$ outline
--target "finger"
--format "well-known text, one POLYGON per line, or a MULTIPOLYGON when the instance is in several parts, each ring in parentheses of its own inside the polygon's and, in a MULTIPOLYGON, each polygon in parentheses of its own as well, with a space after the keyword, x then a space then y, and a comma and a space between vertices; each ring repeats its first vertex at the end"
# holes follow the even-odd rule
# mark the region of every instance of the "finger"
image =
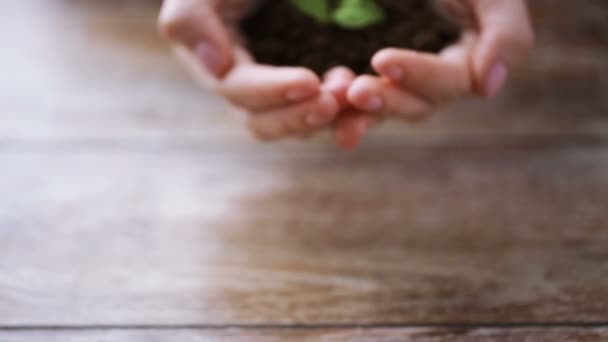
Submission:
POLYGON ((356 77, 355 73, 349 68, 340 66, 330 69, 324 76, 323 80, 322 89, 331 92, 337 100, 342 110, 347 108, 351 105, 348 102, 346 97, 348 89, 356 77))
POLYGON ((229 72, 221 83, 217 86, 217 90, 231 102, 236 105, 252 111, 262 111, 295 103, 316 97, 320 90, 320 80, 313 72, 307 69, 298 67, 275 67, 251 63, 239 63, 229 72))
POLYGON ((374 117, 362 112, 352 111, 342 115, 338 118, 334 129, 335 133, 334 137, 335 137, 336 144, 346 150, 354 150, 359 146, 364 136, 371 127, 374 122, 374 117))
POLYGON ((249 116, 249 128, 255 134, 258 139, 266 141, 274 140, 290 136, 295 136, 314 131, 330 124, 338 114, 339 106, 333 95, 327 92, 323 92, 315 99, 311 100, 279 109, 275 109, 262 113, 253 114, 249 116))
POLYGON ((200 0, 165 0, 159 16, 159 29, 163 35, 172 41, 185 46, 193 52, 204 66, 216 77, 221 77, 229 70, 233 63, 232 42, 228 31, 219 16, 212 1, 200 0))
POLYGON ((391 80, 405 90, 413 93, 434 104, 441 104, 472 93, 472 82, 469 66, 469 57, 473 47, 474 39, 463 39, 460 43, 447 48, 438 55, 407 50, 390 48, 379 51, 372 59, 372 65, 379 74, 391 80))
POLYGON ((435 0, 434 6, 438 13, 445 18, 462 27, 469 30, 475 30, 478 26, 474 11, 472 9, 470 1, 462 0, 435 0))
POLYGON ((488 97, 493 97, 499 92, 508 77, 508 70, 526 56, 534 43, 534 35, 526 5, 523 0, 477 0, 472 3, 478 18, 480 31, 480 36, 473 59, 473 65, 476 81, 476 91, 481 95, 488 97))
POLYGON ((395 85, 389 80, 368 75, 358 76, 349 89, 347 95, 348 101, 357 109, 364 112, 380 114, 388 116, 393 116, 410 121, 415 121, 427 116, 432 109, 429 103, 407 91, 402 89, 395 85))

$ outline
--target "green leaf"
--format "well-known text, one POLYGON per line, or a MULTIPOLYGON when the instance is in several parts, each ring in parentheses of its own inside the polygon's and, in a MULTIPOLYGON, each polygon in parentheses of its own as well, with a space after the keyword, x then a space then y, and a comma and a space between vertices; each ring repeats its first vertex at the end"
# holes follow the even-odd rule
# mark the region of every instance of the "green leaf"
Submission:
POLYGON ((386 16, 384 10, 373 0, 342 0, 338 9, 333 14, 333 20, 340 26, 347 29, 354 29, 352 30, 360 29, 382 22, 386 16))
POLYGON ((330 23, 331 19, 330 9, 327 0, 291 0, 292 4, 301 11, 314 18, 322 23, 330 23))

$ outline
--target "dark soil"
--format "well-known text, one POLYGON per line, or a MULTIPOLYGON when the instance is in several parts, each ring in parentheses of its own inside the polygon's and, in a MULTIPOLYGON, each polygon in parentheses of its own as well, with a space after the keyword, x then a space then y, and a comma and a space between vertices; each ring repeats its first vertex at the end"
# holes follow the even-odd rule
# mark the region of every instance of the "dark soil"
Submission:
POLYGON ((456 41, 460 34, 460 30, 456 25, 437 14, 433 7, 433 0, 376 0, 385 10, 388 20, 361 30, 347 30, 331 24, 322 24, 295 9, 288 0, 266 0, 258 9, 242 22, 241 28, 247 40, 249 48, 259 63, 284 66, 305 66, 320 74, 336 65, 347 65, 358 73, 373 73, 370 65, 371 57, 382 48, 395 47, 428 52, 438 52, 444 47, 456 41))

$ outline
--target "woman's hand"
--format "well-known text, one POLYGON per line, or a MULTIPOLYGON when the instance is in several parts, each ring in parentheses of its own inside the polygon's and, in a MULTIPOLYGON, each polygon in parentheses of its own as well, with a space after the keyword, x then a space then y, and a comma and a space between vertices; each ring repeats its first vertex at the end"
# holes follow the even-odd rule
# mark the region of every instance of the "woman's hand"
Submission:
POLYGON ((160 14, 159 25, 161 32, 178 47, 179 52, 192 62, 198 74, 202 74, 207 86, 247 113, 248 127, 261 140, 271 140, 294 136, 307 136, 320 129, 330 127, 339 113, 340 105, 336 96, 345 97, 345 80, 343 72, 330 72, 323 82, 310 70, 299 67, 275 67, 256 64, 241 43, 237 30, 237 24, 244 14, 255 6, 257 1, 253 0, 165 0, 160 14))
POLYGON ((372 65, 381 77, 359 76, 347 90, 347 99, 354 109, 351 114, 340 117, 336 125, 336 136, 339 144, 348 148, 354 148, 370 125, 385 117, 391 117, 409 121, 423 119, 440 106, 473 94, 489 98, 497 95, 507 79, 511 68, 518 64, 533 46, 534 37, 524 0, 441 0, 439 5, 442 10, 465 27, 465 31, 460 41, 437 54, 420 53, 414 51, 389 48, 378 52, 372 59, 372 65))

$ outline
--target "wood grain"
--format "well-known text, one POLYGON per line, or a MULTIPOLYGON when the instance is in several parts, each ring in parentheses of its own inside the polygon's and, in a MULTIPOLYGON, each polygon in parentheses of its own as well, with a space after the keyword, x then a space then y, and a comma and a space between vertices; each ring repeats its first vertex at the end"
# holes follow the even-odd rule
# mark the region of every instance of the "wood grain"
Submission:
POLYGON ((508 90, 493 103, 470 100, 445 109, 429 122, 410 126, 390 125, 377 131, 357 154, 344 154, 331 146, 327 135, 309 143, 254 144, 223 102, 198 89, 156 34, 155 21, 160 1, 26 0, 4 3, 0 37, 4 46, 0 68, 0 341, 7 342, 84 340, 107 341, 409 341, 608 341, 608 211, 608 98, 604 95, 608 85, 608 3, 603 0, 530 0, 540 43, 526 64, 514 72, 508 90))
POLYGON ((63 331, 0 331, 0 339, 4 342, 44 342, 89 341, 117 342, 128 341, 136 342, 143 341, 167 342, 171 341, 194 342, 220 342, 224 341, 237 342, 280 342, 287 341, 294 342, 317 341, 336 342, 340 341, 359 342, 513 342, 602 342, 608 340, 608 328, 548 328, 493 329, 419 328, 395 328, 391 329, 259 329, 195 330, 186 329, 182 330, 162 329, 158 330, 121 330, 63 331))
POLYGON ((607 320, 608 268, 608 215, 604 207, 608 200, 608 151, 604 148, 545 148, 536 150, 420 150, 341 157, 337 154, 287 156, 270 153, 247 158, 241 154, 129 152, 68 152, 47 156, 45 152, 5 153, 0 162, 3 167, 0 186, 6 196, 0 209, 0 250, 0 326, 41 325, 154 324, 334 324, 345 323, 368 324, 540 322, 603 322, 607 320))

